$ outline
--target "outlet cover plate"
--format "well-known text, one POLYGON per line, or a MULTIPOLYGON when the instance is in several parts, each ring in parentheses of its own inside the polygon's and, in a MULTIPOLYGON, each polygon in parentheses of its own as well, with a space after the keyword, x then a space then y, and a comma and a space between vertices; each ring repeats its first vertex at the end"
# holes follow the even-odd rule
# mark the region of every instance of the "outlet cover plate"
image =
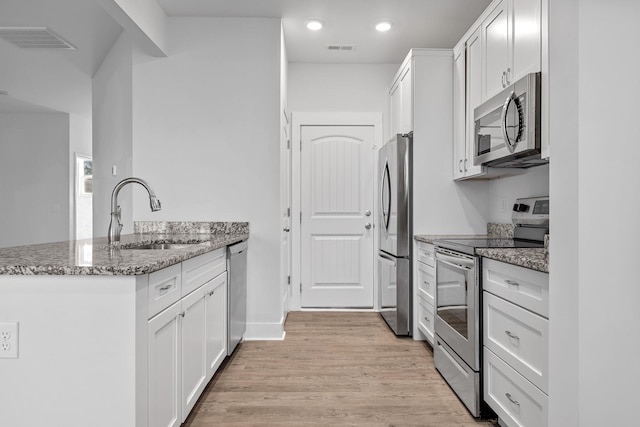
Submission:
POLYGON ((0 322, 0 359, 5 358, 18 358, 18 322, 0 322))

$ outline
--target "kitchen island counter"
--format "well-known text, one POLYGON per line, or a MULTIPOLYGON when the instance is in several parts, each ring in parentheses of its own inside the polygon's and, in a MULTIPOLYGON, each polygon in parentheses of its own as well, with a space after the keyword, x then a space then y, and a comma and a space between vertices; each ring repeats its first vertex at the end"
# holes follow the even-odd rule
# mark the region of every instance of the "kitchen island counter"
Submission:
POLYGON ((249 223, 209 223, 231 225, 226 227, 213 227, 209 229, 182 227, 162 227, 154 229, 150 227, 135 227, 146 232, 122 235, 120 249, 114 250, 108 247, 107 237, 101 238, 50 243, 4 248, 0 248, 0 275, 136 275, 147 274, 165 268, 201 254, 234 244, 249 238, 249 223), (183 248, 161 249, 131 249, 136 246, 164 243, 191 245, 183 248))

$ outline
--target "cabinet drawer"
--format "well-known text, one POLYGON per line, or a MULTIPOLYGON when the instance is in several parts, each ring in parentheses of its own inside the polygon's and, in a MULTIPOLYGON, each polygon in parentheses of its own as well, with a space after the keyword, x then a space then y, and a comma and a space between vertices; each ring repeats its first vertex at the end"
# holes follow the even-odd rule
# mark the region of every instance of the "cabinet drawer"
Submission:
POLYGON ((177 264, 149 274, 148 297, 148 318, 152 317, 179 300, 181 297, 181 264, 177 264))
POLYGON ((188 294, 226 270, 226 248, 219 249, 206 253, 184 261, 182 264, 182 297, 188 294))
POLYGON ((433 305, 424 299, 420 297, 418 299, 418 328, 425 336, 432 345, 434 341, 434 310, 433 305))
POLYGON ((549 318, 549 279, 548 274, 533 270, 485 258, 483 261, 483 289, 501 297, 522 307, 532 311, 546 318, 549 318))
POLYGON ((434 302, 435 282, 435 268, 419 262, 418 264, 417 285, 418 295, 430 302, 433 306, 434 302))
POLYGON ((435 267, 435 250, 434 245, 427 244, 425 243, 419 242, 417 247, 418 251, 418 261, 422 263, 426 264, 432 267, 435 267))
POLYGON ((484 324, 484 345, 544 392, 548 392, 548 320, 521 308, 489 293, 484 291, 484 324))
POLYGON ((548 423, 548 398, 545 394, 510 367, 502 360, 484 346, 484 399, 507 426, 537 427, 546 427, 548 423))

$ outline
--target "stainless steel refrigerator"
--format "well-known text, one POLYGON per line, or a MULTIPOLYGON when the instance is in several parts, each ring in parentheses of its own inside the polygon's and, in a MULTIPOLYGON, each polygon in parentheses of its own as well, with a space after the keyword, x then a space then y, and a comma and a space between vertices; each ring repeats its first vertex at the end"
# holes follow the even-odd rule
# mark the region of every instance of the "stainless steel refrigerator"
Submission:
POLYGON ((381 147, 379 154, 379 188, 380 212, 378 222, 379 248, 377 261, 381 315, 396 335, 412 335, 412 327, 412 192, 411 188, 412 176, 412 133, 404 135, 398 134, 381 147))

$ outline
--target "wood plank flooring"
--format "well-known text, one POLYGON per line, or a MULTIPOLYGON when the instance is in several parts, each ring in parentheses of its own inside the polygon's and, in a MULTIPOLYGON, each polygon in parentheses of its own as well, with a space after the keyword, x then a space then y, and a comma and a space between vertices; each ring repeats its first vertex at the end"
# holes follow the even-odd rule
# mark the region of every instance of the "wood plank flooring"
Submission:
POLYGON ((435 369, 431 349, 424 343, 394 336, 378 313, 310 312, 290 312, 285 327, 287 333, 284 341, 244 342, 215 376, 184 425, 188 427, 240 426, 495 426, 490 422, 480 422, 473 419, 435 369))

